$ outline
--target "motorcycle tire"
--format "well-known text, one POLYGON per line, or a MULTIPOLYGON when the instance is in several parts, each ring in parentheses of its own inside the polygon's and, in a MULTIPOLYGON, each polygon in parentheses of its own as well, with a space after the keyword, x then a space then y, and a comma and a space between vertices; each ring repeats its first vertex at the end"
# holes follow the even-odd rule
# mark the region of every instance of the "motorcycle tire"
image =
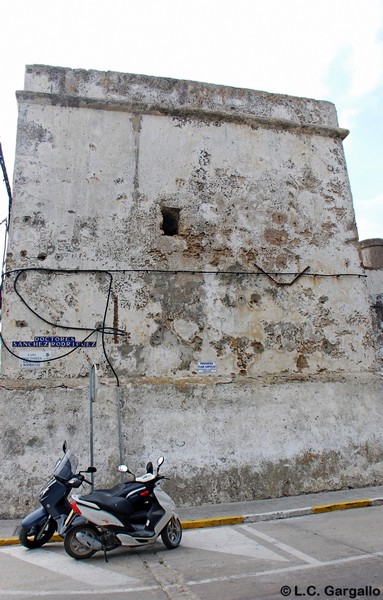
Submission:
POLYGON ((53 520, 48 518, 40 527, 36 532, 35 527, 27 528, 21 527, 19 534, 19 539, 21 544, 27 548, 32 549, 38 548, 42 546, 49 541, 52 537, 56 530, 56 522, 53 520))
POLYGON ((164 544, 168 549, 174 549, 178 547, 181 541, 182 535, 182 527, 180 522, 178 518, 173 517, 167 524, 161 533, 161 537, 164 544))
POLYGON ((66 533, 64 540, 64 548, 68 555, 77 560, 85 559, 91 557, 96 551, 96 550, 89 548, 83 544, 77 539, 76 534, 80 532, 88 535, 94 538, 100 538, 97 529, 93 526, 89 524, 82 524, 74 526, 66 533))

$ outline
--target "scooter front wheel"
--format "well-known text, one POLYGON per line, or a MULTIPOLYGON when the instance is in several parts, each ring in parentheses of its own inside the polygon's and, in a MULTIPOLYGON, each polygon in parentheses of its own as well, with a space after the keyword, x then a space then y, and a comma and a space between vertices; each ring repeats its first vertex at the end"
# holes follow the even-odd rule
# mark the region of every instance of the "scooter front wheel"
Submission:
POLYGON ((44 523, 37 527, 35 526, 29 528, 21 527, 19 534, 19 539, 22 545, 30 549, 34 549, 40 547, 49 541, 55 532, 56 528, 56 522, 48 517, 48 518, 44 523))
POLYGON ((164 544, 168 549, 173 549, 178 547, 181 541, 182 535, 182 527, 180 522, 177 517, 173 516, 162 531, 161 533, 161 537, 164 544))
POLYGON ((64 548, 69 555, 77 560, 84 559, 91 557, 96 551, 94 548, 90 548, 89 546, 82 543, 76 536, 77 533, 81 533, 96 540, 99 536, 96 527, 89 524, 73 526, 66 534, 64 540, 64 548))

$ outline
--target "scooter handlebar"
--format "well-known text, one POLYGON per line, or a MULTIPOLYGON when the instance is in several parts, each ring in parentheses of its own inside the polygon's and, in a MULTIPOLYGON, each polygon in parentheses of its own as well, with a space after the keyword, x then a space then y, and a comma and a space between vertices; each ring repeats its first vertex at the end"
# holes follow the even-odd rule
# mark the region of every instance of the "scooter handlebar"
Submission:
POLYGON ((88 481, 81 473, 79 473, 69 480, 64 483, 70 487, 75 488, 76 488, 81 486, 83 482, 85 482, 90 485, 92 485, 92 482, 88 481))

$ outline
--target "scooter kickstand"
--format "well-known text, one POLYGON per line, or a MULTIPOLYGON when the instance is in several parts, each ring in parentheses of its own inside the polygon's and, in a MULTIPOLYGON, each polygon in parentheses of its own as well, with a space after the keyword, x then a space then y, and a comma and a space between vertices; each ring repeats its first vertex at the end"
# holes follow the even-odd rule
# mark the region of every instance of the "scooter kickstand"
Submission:
POLYGON ((105 562, 108 563, 107 555, 107 551, 105 545, 103 545, 103 549, 104 553, 105 562))

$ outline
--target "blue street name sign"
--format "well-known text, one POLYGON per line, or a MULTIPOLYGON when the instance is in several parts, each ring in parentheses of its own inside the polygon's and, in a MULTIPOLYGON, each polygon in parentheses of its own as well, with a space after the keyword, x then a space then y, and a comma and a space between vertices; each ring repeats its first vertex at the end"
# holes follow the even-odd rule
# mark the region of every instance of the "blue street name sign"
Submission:
POLYGON ((62 348, 79 347, 96 347, 96 341, 76 341, 76 337, 58 336, 36 336, 33 341, 13 341, 11 346, 15 348, 20 347, 58 347, 62 348))

